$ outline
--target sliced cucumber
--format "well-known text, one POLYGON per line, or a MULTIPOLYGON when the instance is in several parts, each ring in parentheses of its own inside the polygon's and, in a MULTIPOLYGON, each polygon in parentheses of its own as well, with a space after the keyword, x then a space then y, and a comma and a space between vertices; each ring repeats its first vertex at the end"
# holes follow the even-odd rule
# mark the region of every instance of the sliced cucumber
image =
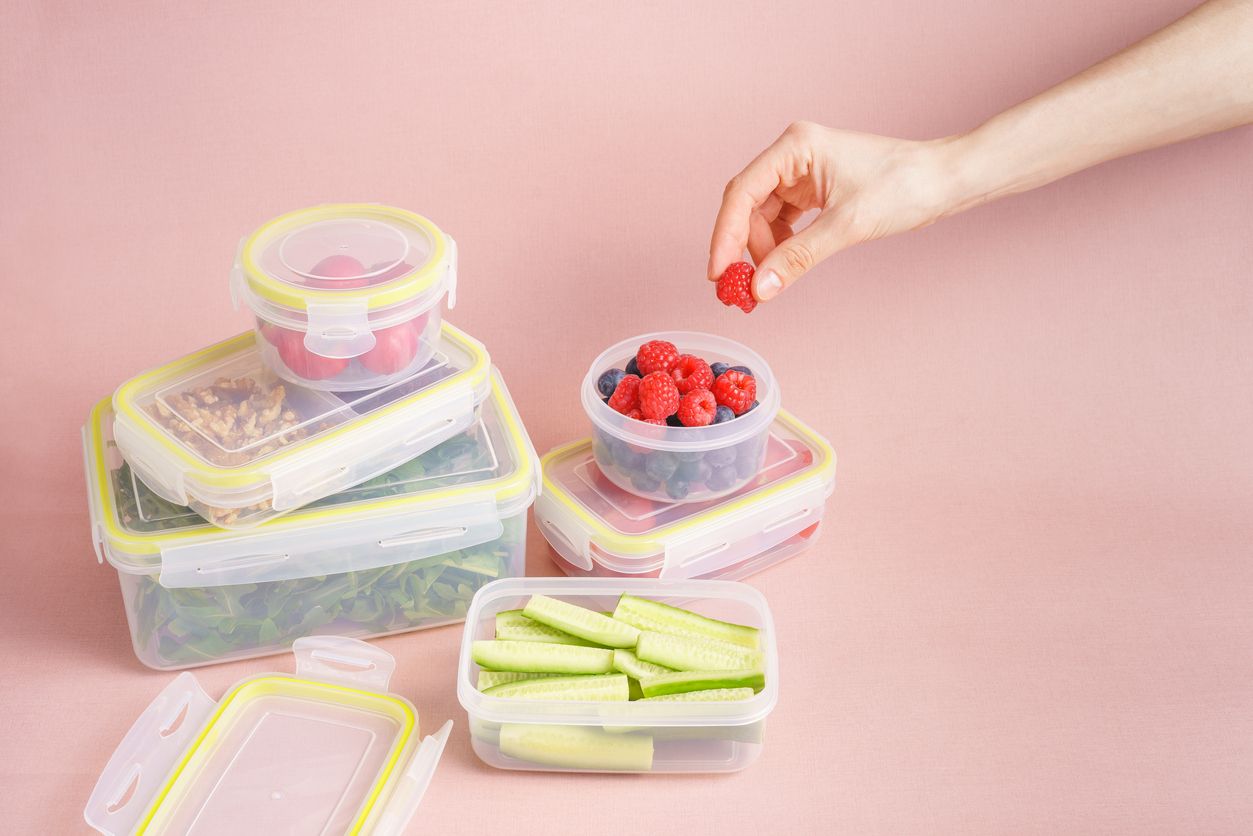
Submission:
POLYGON ((652 768, 653 744, 651 736, 644 734, 611 734, 595 727, 579 726, 528 724, 502 724, 499 736, 499 747, 502 754, 527 762, 556 767, 589 770, 630 771, 647 771, 652 768))
POLYGON ((615 619, 643 630, 690 637, 714 639, 754 649, 760 648, 759 630, 753 627, 717 620, 686 610, 651 600, 624 594, 620 598, 614 613, 615 619))
POLYGON ((699 691, 749 688, 755 692, 761 690, 765 683, 764 673, 756 668, 743 670, 713 671, 677 671, 640 679, 640 686, 645 697, 653 697, 699 691))
POLYGON ((473 642, 471 655, 474 662, 489 670, 546 673, 587 674, 606 674, 612 671, 612 651, 607 649, 545 643, 504 640, 480 640, 473 642))
POLYGON ((639 636, 639 630, 631 625, 579 606, 543 595, 534 595, 523 610, 524 615, 555 629, 600 645, 617 648, 627 648, 634 647, 639 636))
POLYGON ((616 649, 613 653, 613 664, 615 669, 637 679, 642 679, 673 672, 673 669, 641 660, 632 651, 624 649, 616 649))
POLYGON ((584 646, 596 646, 593 642, 577 637, 534 620, 524 615, 522 610, 511 610, 498 613, 495 620, 495 638, 504 640, 525 641, 584 646))
POLYGON ((634 653, 642 660, 684 671, 720 671, 750 669, 760 669, 764 667, 764 654, 760 651, 716 640, 677 636, 648 631, 643 631, 634 653))
POLYGON ((633 701, 641 699, 644 697, 640 681, 632 677, 628 677, 628 686, 629 700, 633 701))
POLYGON ((630 698, 627 677, 621 674, 557 677, 524 680, 501 684, 487 689, 483 693, 487 696, 526 700, 590 701, 626 701, 630 698))
MULTIPOLYGON (((754 696, 754 690, 748 686, 743 688, 725 688, 669 694, 644 698, 639 702, 722 702, 747 700, 754 696)), ((721 732, 721 728, 714 728, 709 731, 716 733, 721 732)))
POLYGON ((541 673, 525 672, 480 670, 477 681, 477 688, 481 690, 505 683, 529 679, 555 677, 565 675, 557 673, 541 673))

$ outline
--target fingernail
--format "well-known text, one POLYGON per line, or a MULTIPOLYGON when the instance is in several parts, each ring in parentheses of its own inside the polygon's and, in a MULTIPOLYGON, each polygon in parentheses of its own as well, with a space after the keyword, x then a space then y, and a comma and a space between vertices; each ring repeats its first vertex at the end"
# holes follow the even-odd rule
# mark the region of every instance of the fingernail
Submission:
POLYGON ((782 283, 778 276, 772 271, 768 271, 758 274, 756 281, 756 295, 759 300, 768 300, 773 298, 779 293, 782 288, 782 283))

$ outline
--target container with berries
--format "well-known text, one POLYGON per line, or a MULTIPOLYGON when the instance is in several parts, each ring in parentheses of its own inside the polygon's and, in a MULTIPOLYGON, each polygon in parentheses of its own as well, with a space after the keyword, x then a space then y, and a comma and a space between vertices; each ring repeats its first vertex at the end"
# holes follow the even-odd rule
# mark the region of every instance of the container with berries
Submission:
POLYGON ((259 347, 266 364, 285 380, 313 389, 336 392, 375 389, 407 378, 427 365, 439 342, 443 301, 454 306, 457 275, 456 243, 426 218, 405 210, 373 204, 335 204, 294 211, 269 221, 242 242, 232 274, 232 296, 255 313, 259 347))
POLYGON ((607 479, 635 495, 666 502, 706 501, 732 494, 754 478, 764 463, 768 433, 781 404, 778 386, 765 359, 741 344, 722 337, 693 332, 668 332, 643 335, 613 345, 594 360, 581 387, 581 400, 593 426, 593 450, 596 463, 607 479))

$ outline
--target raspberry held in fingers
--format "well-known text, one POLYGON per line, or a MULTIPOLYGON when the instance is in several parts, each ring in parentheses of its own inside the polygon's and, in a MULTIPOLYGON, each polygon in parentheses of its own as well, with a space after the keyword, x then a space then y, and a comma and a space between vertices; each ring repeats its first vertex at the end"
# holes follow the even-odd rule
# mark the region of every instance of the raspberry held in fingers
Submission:
POLYGON ((736 262, 728 267, 718 280, 716 293, 719 300, 728 306, 737 306, 746 313, 750 312, 756 307, 757 302, 752 293, 752 280, 754 273, 754 267, 747 262, 736 262))

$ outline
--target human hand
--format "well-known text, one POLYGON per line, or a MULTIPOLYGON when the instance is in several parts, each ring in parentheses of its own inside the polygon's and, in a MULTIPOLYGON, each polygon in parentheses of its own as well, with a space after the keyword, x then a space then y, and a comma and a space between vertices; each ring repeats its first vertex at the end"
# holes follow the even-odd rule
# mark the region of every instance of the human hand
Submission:
POLYGON ((780 137, 728 183, 713 231, 707 277, 713 282, 748 249, 757 268, 753 284, 754 296, 762 302, 773 298, 824 259, 852 245, 928 225, 946 215, 954 206, 956 170, 948 152, 951 140, 911 141, 828 128, 801 121, 790 126, 780 137), (797 232, 792 228, 802 214, 814 208, 820 212, 807 227, 797 232))

